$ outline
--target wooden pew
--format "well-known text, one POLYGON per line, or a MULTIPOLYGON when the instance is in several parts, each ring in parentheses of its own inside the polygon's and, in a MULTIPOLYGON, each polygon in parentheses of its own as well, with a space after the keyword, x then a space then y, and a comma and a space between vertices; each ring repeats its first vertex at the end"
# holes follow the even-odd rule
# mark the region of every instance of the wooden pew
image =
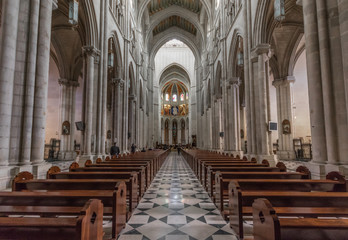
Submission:
MULTIPOLYGON (((201 172, 202 176, 201 177, 202 181, 202 185, 206 187, 207 183, 208 173, 209 172, 224 171, 222 170, 227 169, 230 167, 269 167, 269 165, 265 164, 258 164, 251 162, 247 161, 249 162, 237 163, 233 163, 235 162, 229 163, 231 162, 221 163, 222 162, 216 163, 203 163, 202 169, 201 172)), ((209 177, 209 178, 214 180, 214 175, 209 177)), ((280 171, 284 171, 285 173, 286 169, 285 167, 285 171, 284 169, 280 169, 280 171)))
MULTIPOLYGON (((203 161, 205 160, 197 162, 199 163, 199 164, 197 168, 197 178, 203 183, 207 173, 207 168, 210 166, 232 166, 230 167, 237 166, 242 166, 257 165, 253 162, 248 161, 232 160, 227 160, 203 161)), ((270 165, 262 164, 256 164, 261 166, 259 167, 267 167, 270 165)))
POLYGON ((266 167, 244 166, 241 166, 237 167, 217 167, 213 168, 213 167, 208 168, 207 172, 206 181, 206 188, 208 192, 212 194, 211 196, 213 197, 215 196, 211 193, 214 191, 215 182, 215 178, 216 172, 222 172, 220 171, 229 172, 281 172, 281 169, 280 169, 276 167, 266 167))
POLYGON ((280 169, 271 167, 261 168, 256 167, 256 168, 240 168, 240 169, 236 168, 236 170, 231 169, 228 171, 217 171, 212 173, 208 173, 207 186, 208 193, 215 199, 214 190, 219 192, 221 187, 227 190, 228 188, 228 180, 227 185, 222 179, 236 179, 240 178, 244 179, 247 178, 256 179, 265 177, 266 178, 286 178, 284 179, 291 178, 305 178, 310 176, 303 174, 298 173, 280 172, 280 169), (209 178, 210 176, 214 177, 214 180, 209 178), (239 170, 244 169, 244 172, 239 170))
POLYGON ((87 166, 87 167, 92 168, 98 167, 105 168, 110 167, 129 168, 135 168, 144 167, 145 169, 146 181, 146 185, 149 186, 154 177, 152 174, 153 174, 151 170, 150 163, 144 164, 129 163, 125 164, 111 163, 102 163, 98 164, 92 164, 87 166))
POLYGON ((221 172, 219 171, 215 173, 215 179, 214 186, 209 189, 211 195, 214 196, 214 201, 221 213, 223 214, 224 212, 223 198, 224 196, 223 192, 228 190, 231 180, 242 179, 310 179, 310 174, 307 172, 301 172, 303 168, 298 168, 296 172, 221 172), (214 188, 216 193, 214 195, 214 188))
POLYGON ((138 176, 139 190, 139 198, 141 198, 145 192, 147 185, 148 184, 146 180, 145 167, 81 167, 81 169, 78 165, 74 164, 69 167, 70 172, 130 172, 134 171, 137 172, 138 176))
MULTIPOLYGON (((284 218, 286 217, 279 218, 279 209, 273 208, 271 203, 266 199, 256 199, 253 204, 253 217, 254 239, 257 240, 301 240, 305 239, 312 240, 332 240, 347 239, 348 233, 348 219, 329 219, 307 218, 284 218)), ((326 207, 319 209, 312 207, 306 207, 301 209, 302 212, 325 212, 326 207)), ((342 209, 337 207, 338 216, 347 216, 348 214, 348 208, 346 207, 342 209)), ((294 209, 288 209, 289 213, 294 212, 294 209)), ((337 216, 336 214, 329 214, 326 216, 337 216)), ((297 215, 301 216, 301 212, 297 215)))
MULTIPOLYGON (((123 165, 127 165, 131 166, 135 164, 139 166, 145 166, 149 165, 151 176, 155 176, 157 172, 159 169, 155 163, 151 160, 119 160, 115 161, 109 160, 111 161, 103 162, 99 165, 101 166, 106 164, 109 165, 114 164, 123 165)), ((86 167, 96 167, 93 165, 86 165, 86 167)))
POLYGON ((91 179, 89 180, 96 179, 122 179, 126 183, 129 208, 129 212, 133 212, 137 205, 139 200, 138 195, 138 189, 139 185, 137 172, 60 172, 60 169, 56 167, 51 167, 48 171, 47 175, 47 179, 91 179))
POLYGON ((112 231, 112 236, 115 238, 125 225, 126 221, 126 199, 125 195, 126 187, 124 183, 120 182, 116 190, 77 190, 73 191, 69 190, 57 191, 50 191, 46 192, 38 191, 8 192, 0 192, 0 213, 12 215, 13 214, 34 215, 38 214, 52 217, 57 215, 64 216, 70 215, 75 216, 79 213, 86 202, 90 199, 97 199, 101 200, 104 206, 104 215, 111 215, 113 224, 112 231))
POLYGON ((220 159, 216 158, 212 159, 202 158, 198 158, 200 159, 196 159, 194 165, 195 166, 194 169, 193 169, 198 178, 201 179, 202 171, 204 163, 205 164, 207 165, 217 163, 244 163, 248 162, 248 161, 237 159, 230 158, 220 159))
POLYGON ((327 212, 329 208, 334 208, 333 212, 338 212, 339 216, 346 217, 348 216, 348 193, 346 192, 309 192, 287 191, 243 191, 237 187, 235 183, 230 193, 230 203, 229 207, 230 213, 230 225, 242 240, 244 236, 243 223, 243 217, 249 209, 244 207, 251 207, 255 199, 262 198, 266 198, 276 207, 282 207, 283 213, 285 216, 294 215, 283 211, 286 207, 288 212, 291 212, 293 208, 297 208, 296 215, 305 217, 309 214, 311 216, 316 215, 321 217, 320 209, 325 207, 327 212), (299 213, 298 209, 310 207, 314 207, 318 210, 318 214, 312 211, 299 213), (336 207, 341 209, 341 211, 337 211, 336 207))
POLYGON ((103 205, 100 200, 93 199, 88 201, 80 211, 77 218, 70 218, 64 217, 56 218, 40 217, 36 218, 30 217, 0 217, 0 235, 1 239, 16 240, 32 239, 41 240, 48 240, 46 239, 55 240, 67 239, 82 240, 103 240, 103 205))

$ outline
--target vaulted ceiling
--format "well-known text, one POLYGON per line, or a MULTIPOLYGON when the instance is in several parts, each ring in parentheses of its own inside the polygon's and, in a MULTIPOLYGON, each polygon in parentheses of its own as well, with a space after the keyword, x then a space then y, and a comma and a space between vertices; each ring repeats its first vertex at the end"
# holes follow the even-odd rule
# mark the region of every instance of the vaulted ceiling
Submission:
POLYGON ((153 32, 153 36, 154 36, 162 32, 163 32, 172 27, 178 27, 196 36, 197 32, 197 30, 195 26, 189 21, 179 16, 171 16, 162 21, 154 28, 153 32))
POLYGON ((198 13, 201 11, 202 5, 200 2, 200 0, 151 0, 149 4, 148 3, 149 15, 151 16, 156 13, 169 7, 174 5, 182 7, 193 12, 194 13, 198 13))

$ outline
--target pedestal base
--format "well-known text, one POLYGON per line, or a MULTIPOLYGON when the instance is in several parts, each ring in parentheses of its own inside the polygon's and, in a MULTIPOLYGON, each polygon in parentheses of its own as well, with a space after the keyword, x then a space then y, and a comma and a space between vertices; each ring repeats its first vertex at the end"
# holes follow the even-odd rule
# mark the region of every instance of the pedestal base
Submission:
POLYGON ((348 165, 340 165, 326 164, 322 164, 311 162, 307 163, 304 165, 311 171, 312 179, 325 179, 327 174, 333 171, 335 171, 339 172, 346 177, 348 176, 348 165))
POLYGON ((16 173, 13 167, 5 166, 1 166, 0 169, 0 189, 3 190, 7 188, 11 187, 11 181, 12 177, 16 175, 16 173))
POLYGON ((33 174, 35 179, 36 178, 41 179, 45 179, 48 169, 53 165, 44 161, 38 164, 34 165, 11 166, 8 166, 0 167, 0 190, 4 190, 10 188, 11 188, 12 181, 15 176, 20 172, 27 171, 33 174))
POLYGON ((72 151, 68 151, 70 152, 59 152, 58 159, 62 161, 73 161, 75 160, 77 155, 76 152, 72 151))
POLYGON ((98 157, 97 155, 81 155, 83 156, 78 156, 80 157, 76 159, 76 161, 81 167, 84 166, 86 161, 88 160, 92 160, 93 163, 95 163, 95 162, 98 157))
POLYGON ((52 164, 45 162, 42 163, 37 165, 33 165, 32 168, 32 173, 33 173, 35 178, 40 179, 46 179, 47 174, 47 170, 48 171, 51 166, 52 168, 52 164))
POLYGON ((292 151, 277 151, 278 160, 282 161, 283 160, 288 161, 295 160, 296 157, 294 152, 292 151))
POLYGON ((241 160, 244 156, 244 152, 242 151, 232 151, 233 156, 234 156, 236 159, 238 155, 241 160))
POLYGON ((325 179, 326 175, 326 164, 322 164, 311 162, 309 162, 304 164, 311 172, 311 175, 312 179, 325 179))
POLYGON ((275 167, 278 161, 277 156, 278 155, 260 155, 259 157, 258 155, 257 161, 258 159, 258 163, 262 163, 263 160, 267 160, 269 162, 270 166, 271 167, 275 167))

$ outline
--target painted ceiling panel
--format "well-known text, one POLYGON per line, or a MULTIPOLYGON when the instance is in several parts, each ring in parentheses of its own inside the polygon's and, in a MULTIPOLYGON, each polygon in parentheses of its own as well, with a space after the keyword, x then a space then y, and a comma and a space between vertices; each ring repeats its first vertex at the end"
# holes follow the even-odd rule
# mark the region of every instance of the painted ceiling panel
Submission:
POLYGON ((195 13, 199 13, 202 7, 200 0, 151 0, 148 6, 150 16, 160 11, 173 5, 176 5, 187 9, 195 13))
POLYGON ((182 93, 186 93, 188 92, 187 89, 183 83, 179 81, 175 80, 173 81, 171 81, 165 84, 162 91, 163 93, 167 93, 171 96, 174 92, 175 93, 179 95, 182 93))
POLYGON ((154 36, 160 33, 165 31, 171 27, 178 27, 196 36, 197 32, 197 30, 195 26, 189 21, 181 17, 177 16, 170 16, 170 17, 162 21, 154 28, 153 33, 154 36))

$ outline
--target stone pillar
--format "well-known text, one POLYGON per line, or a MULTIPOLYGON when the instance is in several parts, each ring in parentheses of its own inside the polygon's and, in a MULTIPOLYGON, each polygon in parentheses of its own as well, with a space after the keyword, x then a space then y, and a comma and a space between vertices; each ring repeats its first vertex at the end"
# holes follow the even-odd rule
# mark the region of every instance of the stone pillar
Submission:
POLYGON ((173 122, 171 121, 169 121, 169 127, 168 125, 169 133, 169 140, 168 138, 169 142, 169 145, 172 145, 173 143, 173 122))
POLYGON ((106 153, 106 144, 107 120, 107 94, 108 80, 107 76, 108 66, 108 33, 109 35, 108 28, 108 20, 109 2, 108 0, 104 0, 104 20, 104 51, 102 57, 103 55, 103 77, 102 82, 103 80, 103 84, 102 95, 103 93, 102 102, 102 112, 101 133, 101 144, 100 153, 103 157, 106 153))
POLYGON ((38 45, 36 69, 36 76, 35 89, 34 102, 32 138, 31 160, 32 164, 36 165, 42 163, 44 160, 44 150, 45 136, 46 120, 47 98, 49 71, 50 48, 51 40, 51 32, 52 10, 52 1, 40 1, 40 10, 38 38, 38 45))
POLYGON ((117 145, 121 144, 122 138, 122 113, 123 109, 122 107, 123 103, 123 99, 122 97, 123 95, 121 89, 123 90, 123 84, 124 86, 123 80, 119 78, 116 78, 112 80, 114 85, 114 94, 113 92, 114 99, 114 103, 113 101, 114 106, 113 111, 114 111, 113 118, 113 133, 114 138, 113 141, 115 141, 115 137, 117 140, 117 145))
POLYGON ((293 146, 293 123, 294 125, 293 116, 293 102, 292 98, 293 94, 293 83, 295 82, 295 78, 293 76, 289 76, 284 78, 275 80, 273 81, 273 85, 276 89, 277 104, 278 122, 279 127, 278 128, 279 150, 277 153, 278 159, 283 160, 295 160, 295 154, 293 146), (284 120, 290 121, 289 132, 284 132, 282 124, 284 120))
POLYGON ((11 122, 12 112, 13 90, 14 75, 15 71, 17 37, 18 21, 20 0, 3 0, 2 8, 1 31, 0 70, 0 116, 1 114, 0 123, 0 166, 7 166, 9 158, 10 136, 11 122))
POLYGON ((84 143, 84 154, 86 158, 90 158, 91 156, 92 131, 93 129, 93 105, 94 101, 93 97, 94 93, 93 94, 94 88, 94 76, 95 60, 99 55, 99 51, 95 47, 91 46, 84 46, 83 49, 84 58, 86 69, 85 83, 86 87, 85 86, 86 91, 85 112, 85 120, 84 143))
POLYGON ((339 16, 340 34, 342 47, 343 67, 344 81, 345 85, 346 101, 346 105, 345 103, 347 114, 347 118, 348 116, 348 17, 347 19, 348 11, 348 1, 342 0, 338 0, 338 10, 339 16))
MULTIPOLYGON (((127 141, 129 144, 130 145, 134 143, 134 144, 138 144, 136 142, 135 136, 136 126, 136 114, 135 116, 136 108, 136 103, 137 99, 135 95, 130 95, 128 101, 128 122, 127 137, 127 141), (130 136, 130 137, 128 136, 129 134, 130 136)), ((127 151, 128 150, 126 146, 125 151, 127 151)), ((137 147, 140 148, 139 143, 137 147)))
POLYGON ((274 156, 271 148, 270 148, 272 139, 270 134, 268 130, 269 114, 269 102, 268 100, 269 96, 267 86, 268 88, 269 74, 269 67, 270 49, 270 45, 266 44, 260 44, 252 51, 253 67, 253 78, 255 98, 255 111, 254 126, 256 135, 255 135, 257 146, 257 155, 260 162, 264 159, 269 160, 271 164, 275 164, 275 156, 274 156))
POLYGON ((229 108, 230 114, 230 120, 231 124, 230 128, 231 128, 230 132, 231 138, 230 136, 231 141, 230 144, 231 144, 230 148, 235 157, 237 155, 242 156, 241 146, 240 131, 240 107, 239 94, 240 80, 238 77, 234 77, 229 80, 231 96, 231 103, 230 101, 231 107, 229 108))
POLYGON ((61 160, 74 160, 76 156, 74 149, 75 122, 76 95, 76 89, 79 85, 77 81, 70 81, 66 79, 59 79, 59 83, 61 87, 61 97, 60 112, 61 110, 60 119, 60 132, 61 130, 60 138, 61 142, 60 143, 60 150, 58 158, 61 160), (63 123, 67 121, 70 123, 70 131, 68 135, 65 135, 63 131, 63 123))
POLYGON ((321 70, 320 61, 320 56, 318 36, 317 14, 316 3, 315 1, 303 1, 304 18, 304 22, 306 42, 307 65, 308 77, 309 96, 310 114, 312 130, 312 141, 313 145, 312 149, 313 155, 313 162, 324 164, 327 160, 327 151, 325 129, 323 105, 322 90, 321 75, 320 68, 321 70))
POLYGON ((30 30, 28 54, 27 63, 27 69, 26 74, 27 76, 26 81, 25 100, 23 121, 22 138, 22 143, 20 165, 30 165, 31 152, 32 138, 33 114, 34 98, 35 84, 36 63, 37 51, 38 30, 39 22, 39 18, 40 0, 34 0, 30 2, 30 30))

